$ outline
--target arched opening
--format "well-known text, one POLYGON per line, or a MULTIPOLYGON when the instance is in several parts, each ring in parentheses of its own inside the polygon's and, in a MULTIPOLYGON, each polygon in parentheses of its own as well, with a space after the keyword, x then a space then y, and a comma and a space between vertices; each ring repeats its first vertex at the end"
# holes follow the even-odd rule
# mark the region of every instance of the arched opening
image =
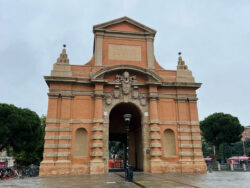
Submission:
POLYGON ((77 129, 75 133, 74 146, 74 157, 86 157, 88 154, 88 134, 86 130, 87 129, 82 128, 78 128, 80 129, 77 129))
POLYGON ((129 164, 136 170, 143 170, 143 155, 142 136, 141 113, 137 106, 132 103, 120 103, 113 108, 110 113, 109 120, 109 169, 119 169, 117 168, 124 169, 125 153, 125 147, 126 137, 125 124, 124 120, 123 115, 128 113, 132 115, 132 118, 130 123, 129 140, 129 164), (118 157, 118 160, 114 159, 118 157))
POLYGON ((176 154, 176 149, 175 136, 174 132, 170 129, 166 129, 164 132, 164 152, 165 156, 175 156, 176 154))

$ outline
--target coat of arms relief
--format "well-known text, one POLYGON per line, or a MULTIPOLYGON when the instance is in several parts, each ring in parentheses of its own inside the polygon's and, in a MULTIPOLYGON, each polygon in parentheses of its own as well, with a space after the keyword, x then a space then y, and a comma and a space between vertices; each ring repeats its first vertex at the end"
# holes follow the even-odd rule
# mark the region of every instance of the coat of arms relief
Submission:
POLYGON ((134 84, 137 82, 135 74, 134 76, 130 76, 129 72, 127 71, 126 71, 121 75, 117 74, 115 78, 115 83, 117 83, 114 87, 113 93, 111 94, 106 94, 105 96, 106 104, 109 105, 112 103, 112 98, 119 99, 122 97, 126 98, 126 99, 128 98, 136 100, 140 100, 139 101, 142 106, 145 106, 147 101, 146 100, 146 94, 140 94, 139 91, 139 87, 136 85, 134 84))

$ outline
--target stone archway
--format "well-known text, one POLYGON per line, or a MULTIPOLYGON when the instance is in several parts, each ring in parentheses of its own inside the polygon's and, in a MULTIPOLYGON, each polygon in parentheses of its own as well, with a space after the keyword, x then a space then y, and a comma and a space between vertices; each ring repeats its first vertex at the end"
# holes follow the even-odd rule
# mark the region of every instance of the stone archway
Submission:
MULTIPOLYGON (((124 149, 124 147, 126 139, 125 125, 123 117, 124 114, 129 113, 132 115, 131 124, 130 122, 129 141, 129 154, 130 158, 129 163, 135 170, 143 170, 143 161, 142 130, 142 117, 140 109, 135 105, 132 103, 120 103, 115 106, 112 109, 109 115, 109 142, 114 141, 121 143, 124 149)), ((124 151, 121 156, 124 162, 124 151)))

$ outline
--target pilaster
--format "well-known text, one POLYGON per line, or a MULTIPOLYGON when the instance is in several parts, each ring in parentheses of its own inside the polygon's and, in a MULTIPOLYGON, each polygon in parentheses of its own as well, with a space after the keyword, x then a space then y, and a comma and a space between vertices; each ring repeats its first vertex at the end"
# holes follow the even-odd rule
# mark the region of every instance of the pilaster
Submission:
POLYGON ((96 32, 95 35, 95 53, 94 51, 95 55, 94 53, 95 57, 95 66, 102 66, 102 59, 103 43, 103 39, 104 33, 102 32, 96 32))
POLYGON ((92 132, 91 137, 92 141, 91 148, 91 153, 90 170, 90 174, 100 174, 104 173, 104 169, 103 152, 103 129, 104 131, 103 122, 103 85, 101 84, 97 84, 95 85, 94 98, 94 122, 92 128, 92 132))
POLYGON ((153 173, 161 173, 162 171, 162 162, 161 158, 162 154, 161 149, 161 139, 160 128, 158 122, 159 122, 158 115, 158 97, 157 86, 150 86, 149 91, 149 102, 150 128, 150 152, 151 156, 150 167, 150 171, 153 173))
POLYGON ((154 37, 152 36, 148 36, 146 37, 147 45, 147 59, 148 67, 149 69, 153 69, 154 67, 154 37))

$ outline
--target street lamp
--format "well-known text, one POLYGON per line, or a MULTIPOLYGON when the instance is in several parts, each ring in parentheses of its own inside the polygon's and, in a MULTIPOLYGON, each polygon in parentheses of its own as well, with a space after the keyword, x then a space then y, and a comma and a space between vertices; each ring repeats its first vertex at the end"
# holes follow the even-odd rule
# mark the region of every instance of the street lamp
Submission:
POLYGON ((126 134, 126 138, 125 153, 126 153, 125 158, 125 181, 132 182, 133 180, 133 170, 129 164, 129 142, 128 144, 129 138, 129 126, 132 116, 131 114, 124 114, 123 117, 125 122, 126 128, 125 126, 126 134))

